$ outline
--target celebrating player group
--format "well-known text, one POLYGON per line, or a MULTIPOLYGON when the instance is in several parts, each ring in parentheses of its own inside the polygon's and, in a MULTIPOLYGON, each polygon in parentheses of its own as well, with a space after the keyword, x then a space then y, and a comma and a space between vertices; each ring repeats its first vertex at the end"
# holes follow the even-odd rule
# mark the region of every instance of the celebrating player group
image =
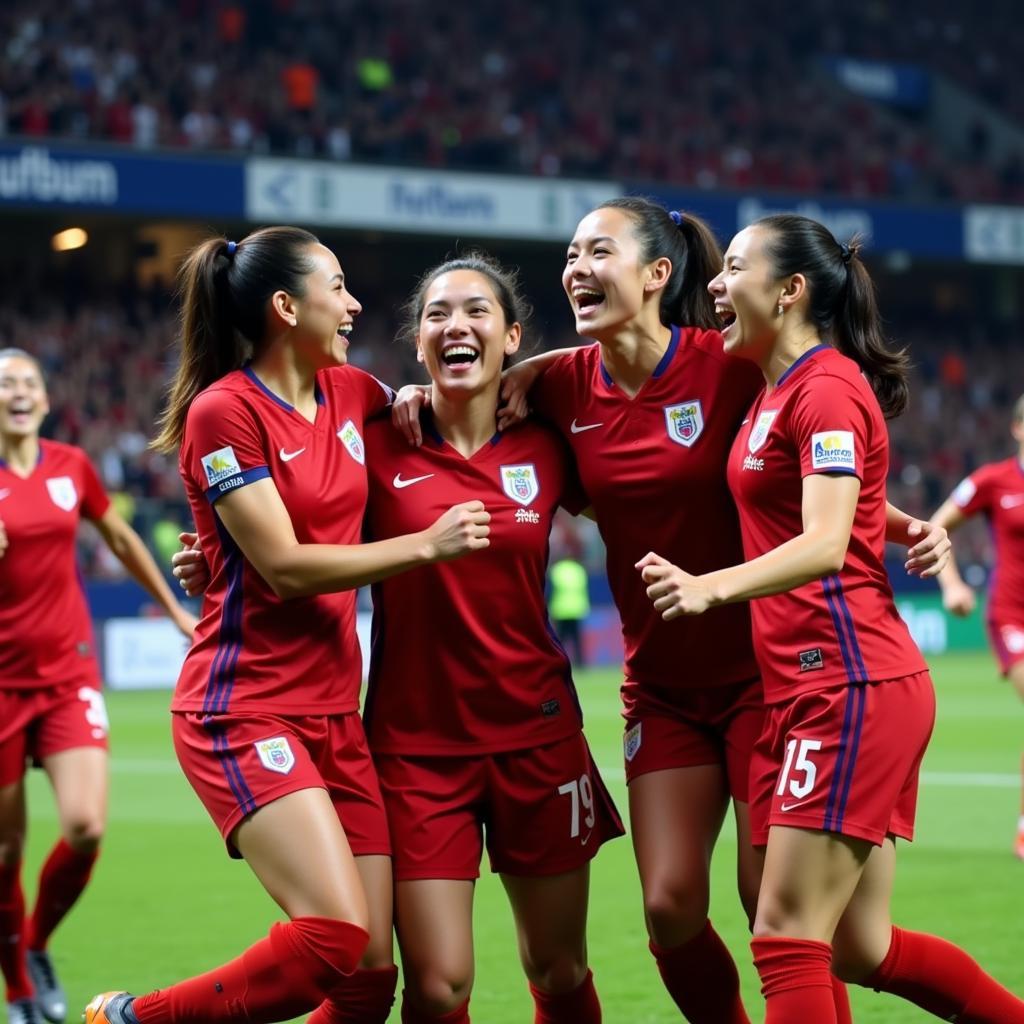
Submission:
MULTIPOLYGON (((706 224, 638 197, 607 201, 582 219, 569 243, 561 281, 583 345, 513 362, 531 324, 514 272, 478 251, 428 269, 407 301, 402 333, 432 382, 393 390, 347 362, 362 308, 336 255, 305 230, 279 226, 199 244, 183 263, 181 357, 155 446, 177 453, 197 532, 174 561, 183 587, 204 597, 198 625, 182 612, 107 503, 82 455, 37 440, 45 399, 40 368, 28 353, 0 351, 0 627, 4 659, 17 661, 1 683, 0 756, 0 961, 17 1024, 64 1019, 45 939, 83 884, 101 831, 102 771, 106 736, 94 667, 77 617, 53 619, 54 636, 26 636, 27 608, 46 599, 40 572, 11 574, 44 527, 61 539, 64 570, 77 514, 97 520, 114 550, 193 639, 172 703, 173 742, 182 768, 234 857, 241 857, 286 916, 234 960, 150 993, 104 992, 87 1006, 86 1024, 285 1021, 310 1012, 313 1024, 384 1024, 396 998, 395 934, 403 970, 402 1022, 465 1024, 472 1014, 474 885, 484 848, 508 895, 536 1024, 597 1024, 603 1017, 586 938, 590 861, 625 829, 589 752, 569 662, 546 617, 544 586, 549 532, 558 507, 596 520, 626 647, 622 694, 630 827, 652 957, 681 1018, 696 1024, 747 1024, 736 961, 709 920, 710 856, 730 804, 738 834, 738 888, 770 1024, 851 1022, 846 984, 867 985, 960 1024, 1024 1024, 1024 1004, 953 943, 894 925, 889 912, 897 839, 912 839, 919 773, 936 710, 928 669, 896 611, 882 556, 887 540, 907 547, 906 571, 952 583, 946 529, 911 518, 886 502, 887 420, 907 405, 906 354, 887 347, 860 246, 799 215, 768 216, 735 235, 724 255, 706 224), (40 758, 59 792, 65 833, 26 931, 19 878, 25 757, 40 758), (373 647, 362 715, 355 594, 373 588, 373 647)), ((964 490, 960 518, 975 509, 964 490)))

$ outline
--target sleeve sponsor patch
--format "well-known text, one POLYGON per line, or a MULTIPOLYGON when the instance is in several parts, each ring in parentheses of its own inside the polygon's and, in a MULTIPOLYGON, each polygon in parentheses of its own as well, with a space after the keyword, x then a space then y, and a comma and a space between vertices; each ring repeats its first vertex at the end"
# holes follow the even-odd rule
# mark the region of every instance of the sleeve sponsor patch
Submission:
POLYGON ((962 480, 957 486, 953 492, 952 499, 956 505, 962 508, 969 504, 975 495, 977 490, 975 482, 969 477, 962 480))
POLYGON ((202 456, 201 461, 209 485, 213 486, 227 478, 241 473, 241 468, 231 446, 227 446, 202 456))
POLYGON ((853 432, 836 430, 813 433, 811 439, 811 468, 815 471, 837 470, 856 472, 855 445, 853 432))

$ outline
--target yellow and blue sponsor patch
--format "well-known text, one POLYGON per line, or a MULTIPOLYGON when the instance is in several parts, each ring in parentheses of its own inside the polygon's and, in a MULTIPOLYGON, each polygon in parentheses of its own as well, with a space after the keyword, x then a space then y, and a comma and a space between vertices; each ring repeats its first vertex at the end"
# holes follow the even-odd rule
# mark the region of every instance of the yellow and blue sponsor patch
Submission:
POLYGON ((856 472, 855 442, 853 431, 832 430, 811 434, 811 467, 813 471, 827 471, 856 472))

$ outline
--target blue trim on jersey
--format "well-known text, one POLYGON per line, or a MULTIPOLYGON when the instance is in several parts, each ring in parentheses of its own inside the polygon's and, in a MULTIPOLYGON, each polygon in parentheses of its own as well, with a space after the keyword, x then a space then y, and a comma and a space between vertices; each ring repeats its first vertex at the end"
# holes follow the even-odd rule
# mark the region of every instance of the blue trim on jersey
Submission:
POLYGON ((672 360, 678 347, 681 334, 681 328, 677 325, 672 325, 670 341, 665 353, 663 355, 652 374, 652 378, 658 378, 666 371, 672 360))
MULTIPOLYGON (((44 454, 44 450, 41 444, 40 444, 37 457, 35 464, 37 467, 43 460, 44 454)), ((0 468, 9 469, 8 463, 4 460, 0 458, 0 468)))
POLYGON ((242 626, 244 603, 243 579, 244 569, 244 560, 240 550, 219 520, 215 520, 224 556, 224 570, 228 580, 227 590, 222 608, 217 651, 212 661, 202 710, 207 713, 227 711, 235 679, 235 671, 242 648, 242 626))
POLYGON ((257 809, 257 803, 246 782, 236 758, 230 749, 226 727, 210 719, 203 725, 212 733, 214 751, 219 760, 227 782, 243 814, 249 814, 257 809))
POLYGON ((284 409, 290 412, 294 411, 294 407, 285 401, 268 388, 258 377, 254 372, 249 364, 242 367, 242 371, 252 383, 256 385, 264 394, 284 409))
POLYGON ((609 387, 614 387, 615 383, 605 367, 602 361, 599 361, 600 374, 605 385, 609 387))
POLYGON ((849 682, 868 682, 868 675, 856 635, 854 623, 838 575, 833 575, 822 578, 821 583, 827 601, 846 670, 849 682))
POLYGON ((440 446, 445 445, 445 440, 435 426, 433 414, 431 409, 425 407, 421 409, 420 418, 421 427, 425 436, 429 437, 434 443, 440 446))
POLYGON ((381 584, 375 583, 370 586, 373 609, 371 621, 371 646, 367 678, 367 686, 363 704, 362 717, 365 731, 369 736, 372 726, 372 721, 379 685, 380 663, 383 655, 386 620, 381 584))
POLYGON ((862 730, 866 704, 866 687, 852 683, 847 689, 847 700, 835 769, 828 796, 823 824, 824 831, 833 832, 841 831, 853 778, 862 730))
POLYGON ((269 467, 263 465, 250 468, 223 480, 206 490, 205 495, 211 505, 226 494, 241 487, 271 476, 269 467))
POLYGON ((779 378, 773 390, 777 390, 791 375, 796 369, 818 352, 832 347, 825 343, 821 343, 802 354, 779 378))
POLYGON ((851 469, 839 467, 827 467, 819 470, 813 470, 811 475, 824 474, 839 474, 843 475, 860 476, 855 469, 851 469))

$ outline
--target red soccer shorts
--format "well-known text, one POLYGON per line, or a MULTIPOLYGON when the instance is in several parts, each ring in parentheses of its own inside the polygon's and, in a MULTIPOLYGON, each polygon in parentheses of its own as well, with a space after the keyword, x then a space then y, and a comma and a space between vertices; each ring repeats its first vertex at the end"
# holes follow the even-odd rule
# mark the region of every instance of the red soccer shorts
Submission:
POLYGON ((989 618, 986 623, 991 645, 998 661, 1002 675, 1007 677, 1013 665, 1024 659, 1024 616, 1012 618, 989 618))
POLYGON ((756 746, 751 771, 751 814, 754 845, 765 845, 772 824, 838 833, 880 844, 889 833, 911 841, 913 835, 920 765, 931 734, 935 715, 935 696, 929 673, 923 672, 894 680, 844 686, 798 695, 791 701, 769 707, 764 731, 756 746))
POLYGON ((325 788, 333 802, 354 855, 391 854, 385 810, 359 714, 355 712, 328 716, 282 716, 264 713, 216 714, 177 712, 172 714, 172 733, 177 756, 187 778, 221 832, 231 856, 240 856, 229 838, 236 827, 255 810, 290 793, 309 788, 325 788))
POLYGON ((582 733, 561 741, 528 750, 464 756, 418 756, 378 755, 377 765, 394 843, 395 880, 479 878, 484 829, 493 872, 534 878, 577 870, 592 859, 603 842, 624 834, 622 822, 595 766, 582 733))
POLYGON ((761 682, 759 678, 725 686, 694 688, 663 689, 627 680, 622 687, 625 720, 624 751, 627 784, 642 774, 673 768, 720 764, 726 768, 731 796, 740 801, 748 800, 750 760, 754 746, 763 728, 765 712, 761 682))
POLYGON ((9 785, 21 779, 30 760, 38 764, 45 757, 76 748, 90 747, 109 750, 109 725, 103 696, 100 690, 92 686, 60 687, 0 690, 0 785, 9 785))

